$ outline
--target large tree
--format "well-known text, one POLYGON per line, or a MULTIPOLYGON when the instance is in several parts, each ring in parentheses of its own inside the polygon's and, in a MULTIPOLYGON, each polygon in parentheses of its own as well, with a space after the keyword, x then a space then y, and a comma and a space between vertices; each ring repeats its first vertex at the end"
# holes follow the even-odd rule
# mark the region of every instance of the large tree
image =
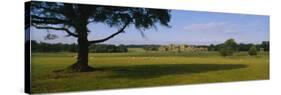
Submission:
MULTIPOLYGON (((77 61, 72 65, 68 67, 68 70, 79 72, 81 72, 93 70, 93 68, 88 65, 88 52, 89 52, 88 48, 90 44, 94 44, 103 42, 108 40, 112 38, 121 33, 125 32, 125 29, 131 25, 132 26, 141 31, 154 27, 156 27, 156 23, 157 24, 169 27, 169 22, 171 17, 169 10, 159 9, 138 8, 124 7, 105 6, 93 5, 75 4, 67 3, 43 2, 33 1, 31 3, 31 26, 32 26, 38 29, 46 29, 62 31, 66 32, 69 36, 77 38, 78 46, 78 54, 77 61), (102 39, 90 40, 88 38, 88 32, 92 32, 86 27, 91 23, 103 23, 111 27, 115 27, 117 28, 116 32, 102 39)), ((53 38, 55 36, 48 35, 49 38, 53 38)))
POLYGON ((234 55, 232 54, 238 50, 236 41, 233 39, 229 39, 227 40, 226 40, 222 46, 221 45, 220 51, 219 51, 221 55, 225 57, 225 56, 229 56, 234 55))

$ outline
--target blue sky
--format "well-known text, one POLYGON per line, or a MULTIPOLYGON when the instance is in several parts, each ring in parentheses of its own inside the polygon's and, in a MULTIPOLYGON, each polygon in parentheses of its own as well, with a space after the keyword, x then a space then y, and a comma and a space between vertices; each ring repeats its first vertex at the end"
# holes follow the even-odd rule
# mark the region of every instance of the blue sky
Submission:
MULTIPOLYGON (((170 12, 172 17, 169 24, 173 27, 169 28, 157 24, 157 29, 147 29, 144 33, 146 37, 142 37, 140 32, 136 29, 132 25, 125 29, 126 33, 122 33, 103 43, 110 44, 165 44, 181 44, 204 45, 223 43, 226 39, 233 38, 239 43, 261 43, 261 41, 269 41, 269 16, 255 15, 236 14, 222 13, 206 12, 186 11, 178 10, 174 10, 170 12)), ((63 37, 67 34, 61 31, 55 31, 49 30, 49 32, 56 34, 60 37, 54 40, 45 40, 43 36, 46 36, 47 32, 46 30, 40 30, 33 28, 31 30, 31 39, 43 42, 56 43, 76 43, 76 38, 70 37, 63 37)), ((88 27, 91 31, 88 38, 90 40, 103 38, 117 31, 117 28, 111 28, 101 23, 96 24, 89 24, 88 27)))

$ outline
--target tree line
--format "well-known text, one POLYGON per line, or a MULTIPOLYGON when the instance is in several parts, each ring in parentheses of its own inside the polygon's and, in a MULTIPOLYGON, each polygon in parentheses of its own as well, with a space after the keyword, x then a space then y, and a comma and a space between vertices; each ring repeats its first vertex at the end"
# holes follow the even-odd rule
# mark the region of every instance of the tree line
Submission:
MULTIPOLYGON (((269 41, 262 41, 262 43, 260 44, 254 44, 248 43, 250 44, 242 43, 237 44, 233 47, 237 49, 237 51, 247 51, 252 47, 250 46, 255 46, 256 48, 260 50, 262 47, 264 51, 269 51, 269 41)), ((220 44, 218 44, 216 45, 212 44, 208 46, 198 46, 200 47, 204 47, 208 48, 209 51, 218 51, 222 48, 220 47, 223 47, 224 43, 220 44)))
MULTIPOLYGON (((251 50, 251 51, 255 50, 258 51, 262 50, 265 51, 269 51, 269 41, 264 41, 260 44, 249 44, 241 43, 237 44, 234 39, 230 39, 226 41, 225 42, 225 43, 214 45, 215 44, 207 45, 197 45, 196 47, 208 48, 208 51, 215 51, 222 52, 220 53, 224 56, 230 55, 234 52, 239 51, 247 51, 251 50)), ((121 45, 103 44, 94 44, 89 46, 89 52, 96 53, 111 53, 128 52, 128 48, 142 48, 146 51, 158 51, 158 48, 162 45, 152 45, 154 44, 148 45, 121 45)), ((37 42, 33 40, 29 42, 31 42, 32 46, 31 48, 33 52, 77 52, 77 48, 78 48, 77 44, 73 43, 74 44, 68 44, 56 43, 54 44, 42 42, 37 42)))
MULTIPOLYGON (((30 41, 32 46, 31 47, 32 52, 77 52, 78 46, 79 45, 72 43, 74 44, 70 44, 54 43, 56 44, 41 42, 37 42, 33 40, 31 41, 30 41)), ((113 53, 124 52, 128 52, 127 46, 126 48, 124 45, 115 46, 117 45, 105 44, 94 44, 89 46, 89 52, 96 53, 113 53)))
MULTIPOLYGON (((227 49, 224 47, 231 45, 227 48, 231 48, 235 49, 232 51, 249 51, 252 47, 253 49, 253 45, 256 49, 256 50, 260 51, 261 50, 265 51, 269 51, 269 41, 263 41, 259 44, 245 43, 236 43, 234 39, 229 39, 224 43, 219 44, 215 45, 214 44, 206 45, 197 45, 193 47, 202 48, 207 48, 209 52, 210 51, 225 51, 222 49, 227 49), (225 45, 228 44, 229 44, 229 45, 225 45)), ((159 47, 161 47, 161 45, 128 45, 125 47, 134 48, 142 48, 146 51, 158 51, 159 47)))
POLYGON ((217 48, 212 48, 210 49, 217 49, 222 56, 232 56, 235 52, 244 51, 248 51, 248 54, 251 56, 256 56, 259 51, 269 51, 269 41, 264 41, 260 44, 242 44, 244 43, 237 44, 234 39, 229 39, 227 40, 222 44, 217 45, 217 48))

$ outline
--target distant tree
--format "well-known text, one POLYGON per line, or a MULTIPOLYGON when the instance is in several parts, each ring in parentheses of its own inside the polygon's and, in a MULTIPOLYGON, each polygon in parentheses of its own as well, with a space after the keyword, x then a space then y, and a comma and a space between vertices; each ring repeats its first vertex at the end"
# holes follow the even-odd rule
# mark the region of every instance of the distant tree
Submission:
POLYGON ((211 51, 215 51, 215 47, 212 43, 209 47, 208 45, 208 50, 211 51))
MULTIPOLYGON (((88 56, 89 48, 88 48, 91 44, 95 44, 103 42, 108 40, 112 38, 121 33, 124 33, 126 28, 132 25, 137 29, 141 31, 157 26, 155 24, 159 23, 161 25, 169 27, 168 22, 169 24, 170 18, 170 10, 158 9, 139 8, 121 7, 106 6, 90 5, 76 4, 66 3, 45 2, 35 1, 31 1, 31 10, 30 14, 31 20, 31 25, 38 29, 43 29, 63 31, 69 36, 77 38, 78 46, 78 50, 77 48, 78 53, 77 62, 67 68, 67 70, 78 72, 83 72, 93 70, 93 68, 88 65, 88 56), (94 40, 88 40, 88 36, 89 32, 91 32, 88 28, 91 23, 103 23, 109 26, 119 28, 116 32, 102 39, 94 40)), ((56 36, 50 36, 51 38, 56 36)))
POLYGON ((228 56, 229 56, 233 54, 233 51, 226 47, 222 47, 219 52, 220 52, 221 56, 225 56, 223 57, 228 56))
POLYGON ((248 51, 251 47, 253 44, 248 44, 240 43, 238 46, 238 51, 248 51))
POLYGON ((261 48, 265 49, 263 50, 265 51, 269 51, 270 47, 268 46, 270 45, 269 41, 263 41, 261 45, 261 48))
POLYGON ((128 50, 126 46, 121 44, 121 45, 118 46, 118 51, 121 52, 128 52, 128 50))
POLYGON ((224 44, 223 43, 221 44, 215 45, 214 48, 215 51, 220 51, 220 50, 223 46, 224 44))
POLYGON ((77 52, 77 45, 75 44, 71 44, 68 49, 69 52, 77 52))
POLYGON ((255 45, 252 45, 248 52, 249 55, 252 56, 256 56, 258 51, 255 45))
POLYGON ((158 45, 147 45, 142 48, 146 51, 157 51, 160 46, 158 45))
POLYGON ((89 46, 89 51, 93 53, 116 53, 119 52, 117 53, 126 52, 128 51, 126 46, 122 45, 117 46, 108 44, 96 44, 98 45, 93 45, 89 46))
POLYGON ((221 46, 220 51, 219 51, 222 56, 229 56, 233 55, 234 52, 237 51, 237 44, 234 39, 227 39, 229 40, 225 41, 223 45, 221 46))
POLYGON ((228 39, 224 44, 226 47, 230 47, 231 48, 235 51, 237 51, 237 44, 235 40, 233 39, 228 39))

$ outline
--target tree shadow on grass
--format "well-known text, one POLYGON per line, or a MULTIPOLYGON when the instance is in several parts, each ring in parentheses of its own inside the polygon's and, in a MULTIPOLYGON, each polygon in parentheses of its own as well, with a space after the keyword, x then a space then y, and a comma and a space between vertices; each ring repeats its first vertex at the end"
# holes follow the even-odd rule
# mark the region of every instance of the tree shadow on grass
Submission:
POLYGON ((214 71, 229 70, 233 69, 246 68, 247 66, 248 65, 238 64, 151 64, 147 65, 135 65, 127 66, 111 67, 103 68, 105 71, 109 70, 113 72, 113 75, 106 77, 115 78, 134 78, 138 79, 145 78, 153 78, 168 75, 187 74, 201 73, 206 72, 214 71))

